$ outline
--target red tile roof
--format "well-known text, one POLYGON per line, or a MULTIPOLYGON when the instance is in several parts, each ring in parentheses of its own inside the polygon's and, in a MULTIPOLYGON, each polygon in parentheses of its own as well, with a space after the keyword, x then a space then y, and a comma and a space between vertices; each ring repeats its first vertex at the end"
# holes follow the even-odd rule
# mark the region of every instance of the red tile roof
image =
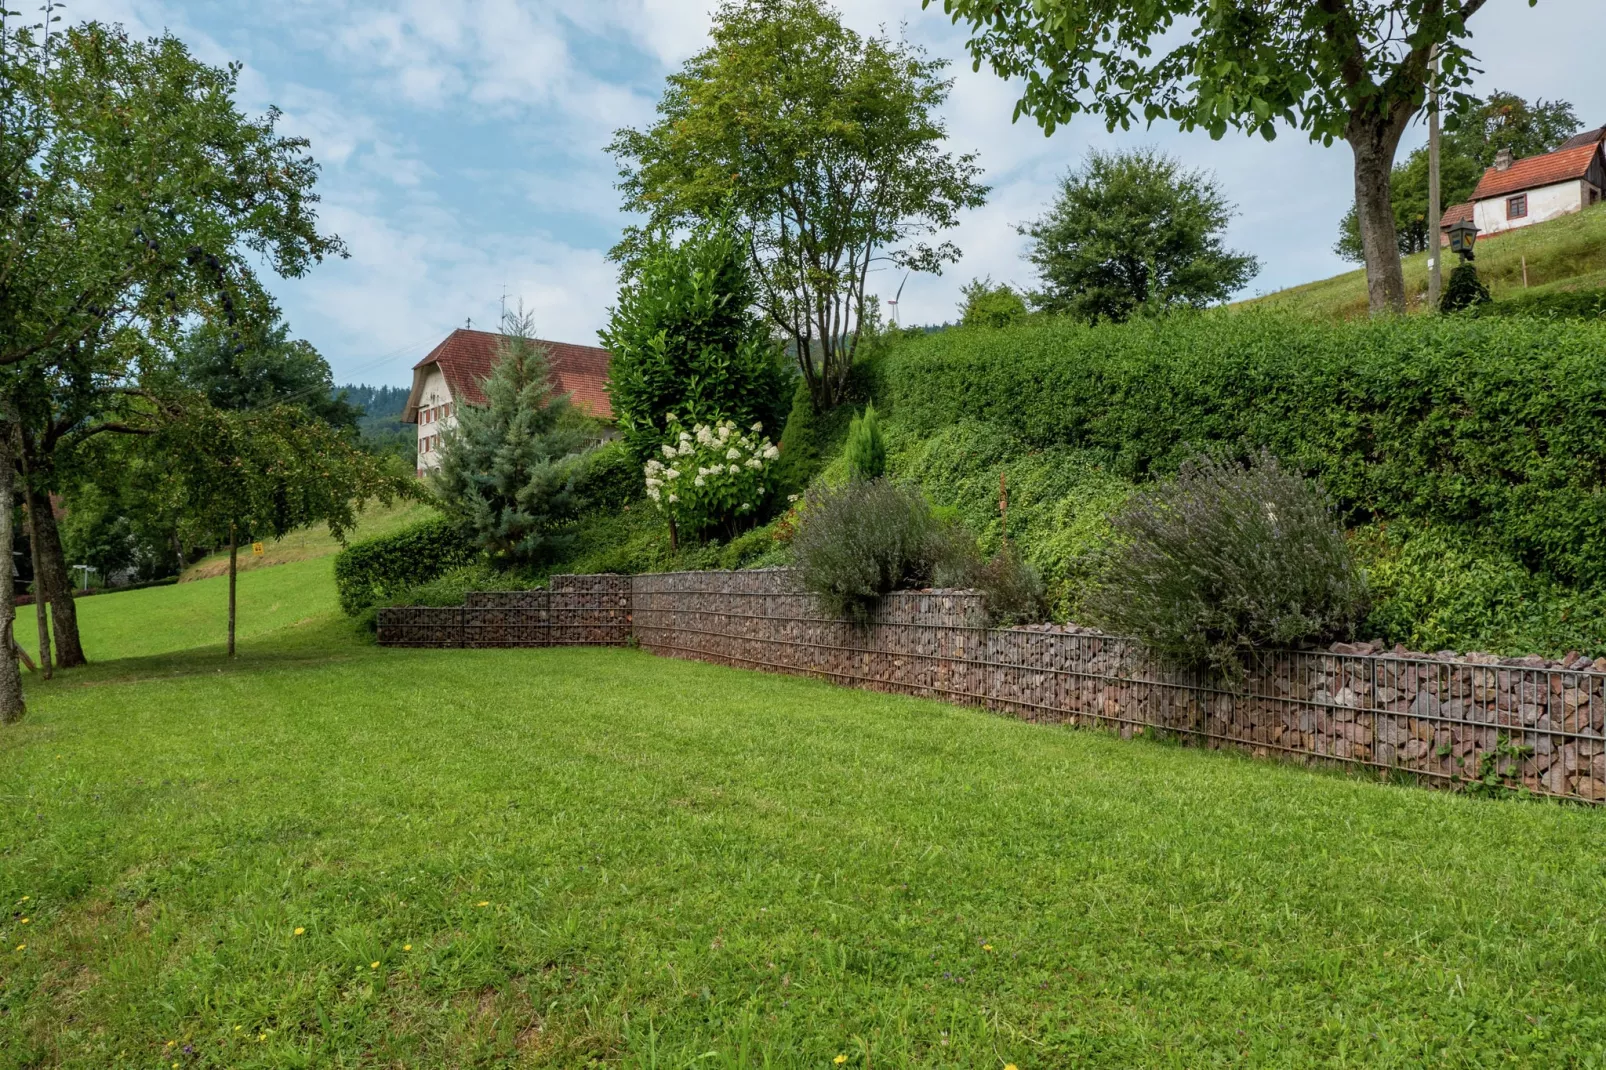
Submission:
MULTIPOLYGON (((455 401, 482 405, 485 399, 480 383, 491 374, 496 361, 502 334, 460 328, 455 330, 415 366, 415 384, 417 370, 436 364, 448 382, 455 401)), ((611 355, 603 348, 540 340, 540 344, 546 348, 558 390, 569 395, 576 406, 597 417, 612 419, 612 409, 605 389, 611 355)), ((414 397, 403 415, 403 421, 416 422, 418 398, 414 397)))
POLYGON ((1590 144, 1515 161, 1505 172, 1492 168, 1486 171, 1473 193, 1473 201, 1488 199, 1538 188, 1585 177, 1600 149, 1596 143, 1590 144))
POLYGON ((1599 144, 1606 140, 1606 125, 1596 129, 1583 132, 1568 139, 1558 147, 1558 151, 1589 145, 1599 144))
POLYGON ((1440 225, 1441 229, 1446 228, 1457 222, 1464 220, 1471 221, 1474 217, 1474 204, 1470 202, 1450 206, 1442 216, 1440 225))

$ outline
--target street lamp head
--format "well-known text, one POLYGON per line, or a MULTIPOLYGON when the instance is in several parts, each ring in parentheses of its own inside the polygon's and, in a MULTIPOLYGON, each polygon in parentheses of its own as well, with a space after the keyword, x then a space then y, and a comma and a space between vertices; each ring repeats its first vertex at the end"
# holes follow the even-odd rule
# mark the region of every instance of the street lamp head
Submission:
POLYGON ((1466 260, 1473 260, 1473 249, 1479 230, 1470 219, 1461 219, 1452 224, 1448 229, 1451 251, 1462 256, 1466 260))

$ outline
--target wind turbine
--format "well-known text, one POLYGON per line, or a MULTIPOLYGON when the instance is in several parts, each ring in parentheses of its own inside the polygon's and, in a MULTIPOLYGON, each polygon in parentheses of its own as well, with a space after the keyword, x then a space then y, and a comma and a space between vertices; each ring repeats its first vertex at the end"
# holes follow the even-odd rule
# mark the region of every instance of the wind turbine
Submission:
POLYGON ((898 308, 904 286, 909 278, 909 274, 907 271, 905 277, 900 284, 895 297, 888 302, 891 309, 893 322, 894 326, 899 326, 898 313, 898 308))

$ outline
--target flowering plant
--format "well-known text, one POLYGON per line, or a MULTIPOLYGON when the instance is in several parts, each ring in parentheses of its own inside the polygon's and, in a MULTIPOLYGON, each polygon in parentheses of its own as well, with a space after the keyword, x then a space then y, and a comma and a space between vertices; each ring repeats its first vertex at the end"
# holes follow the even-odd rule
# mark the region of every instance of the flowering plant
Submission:
POLYGON ((728 419, 711 425, 699 424, 688 432, 674 416, 668 418, 669 437, 644 467, 646 493, 670 523, 672 543, 680 532, 696 534, 718 527, 733 535, 743 520, 756 514, 769 492, 778 448, 762 435, 762 424, 756 423, 744 434, 728 419))

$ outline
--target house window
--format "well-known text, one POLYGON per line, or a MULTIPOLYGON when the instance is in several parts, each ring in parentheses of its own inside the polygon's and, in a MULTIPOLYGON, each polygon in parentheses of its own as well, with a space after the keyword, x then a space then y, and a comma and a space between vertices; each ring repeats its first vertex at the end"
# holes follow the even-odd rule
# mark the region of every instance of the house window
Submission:
POLYGON ((1507 219, 1514 219, 1525 218, 1528 214, 1528 205, 1526 193, 1507 198, 1507 219))

